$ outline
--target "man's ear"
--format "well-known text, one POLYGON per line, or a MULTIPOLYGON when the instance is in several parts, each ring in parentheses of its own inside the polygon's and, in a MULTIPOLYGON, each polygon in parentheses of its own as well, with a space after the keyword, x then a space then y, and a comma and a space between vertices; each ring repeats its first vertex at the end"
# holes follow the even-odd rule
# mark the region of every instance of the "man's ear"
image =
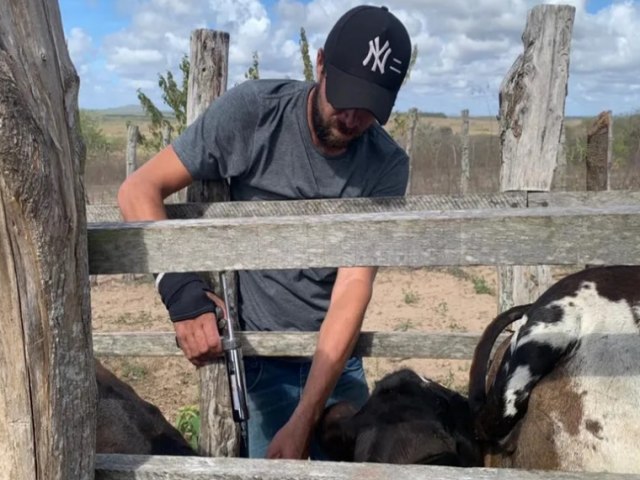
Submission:
POLYGON ((322 75, 324 71, 324 59, 325 61, 324 50, 320 47, 317 52, 316 65, 316 78, 319 84, 322 75))

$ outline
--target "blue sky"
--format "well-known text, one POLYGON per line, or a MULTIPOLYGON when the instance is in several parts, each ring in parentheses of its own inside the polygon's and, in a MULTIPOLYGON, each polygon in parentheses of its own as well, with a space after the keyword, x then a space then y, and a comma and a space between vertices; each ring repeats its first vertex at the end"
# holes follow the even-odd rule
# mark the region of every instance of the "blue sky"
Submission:
MULTIPOLYGON (((325 35, 342 12, 361 2, 348 0, 59 0, 64 29, 72 59, 81 79, 80 108, 106 108, 138 103, 135 91, 139 88, 159 103, 158 74, 171 70, 176 74, 179 58, 188 53, 190 32, 197 28, 211 28, 230 32, 229 87, 244 80, 243 75, 251 63, 252 51, 259 51, 262 77, 302 78, 302 70, 297 43, 299 27, 305 27, 310 43, 312 59, 323 43, 325 35)), ((396 106, 399 111, 415 106, 421 110, 456 115, 467 107, 473 115, 495 115, 498 110, 498 93, 501 81, 523 48, 521 38, 528 10, 540 2, 524 0, 395 0, 384 2, 405 24, 419 50, 419 56, 410 80, 399 95, 396 106)), ((569 86, 566 107, 566 115, 594 115, 607 108, 619 114, 640 111, 640 2, 627 0, 567 0, 576 10, 571 51, 569 86)))

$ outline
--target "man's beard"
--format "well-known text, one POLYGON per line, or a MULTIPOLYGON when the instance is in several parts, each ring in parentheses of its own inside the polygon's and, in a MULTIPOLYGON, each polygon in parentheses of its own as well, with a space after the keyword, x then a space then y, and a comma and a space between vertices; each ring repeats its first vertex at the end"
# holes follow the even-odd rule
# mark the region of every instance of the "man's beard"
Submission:
POLYGON ((347 129, 344 125, 338 124, 335 126, 345 137, 335 135, 332 129, 332 125, 329 120, 324 120, 320 112, 319 99, 319 85, 313 90, 312 109, 312 121, 314 131, 321 145, 327 148, 334 149, 346 149, 353 140, 360 136, 356 131, 347 129))

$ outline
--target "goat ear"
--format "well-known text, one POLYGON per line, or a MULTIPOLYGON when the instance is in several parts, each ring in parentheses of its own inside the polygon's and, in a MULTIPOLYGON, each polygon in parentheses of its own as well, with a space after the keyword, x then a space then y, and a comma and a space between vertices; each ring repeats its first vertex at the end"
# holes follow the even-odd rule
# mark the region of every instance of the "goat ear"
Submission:
POLYGON ((355 444, 357 433, 354 425, 350 421, 357 412, 356 408, 348 402, 340 402, 326 408, 316 428, 316 438, 324 454, 334 461, 353 461, 355 444))

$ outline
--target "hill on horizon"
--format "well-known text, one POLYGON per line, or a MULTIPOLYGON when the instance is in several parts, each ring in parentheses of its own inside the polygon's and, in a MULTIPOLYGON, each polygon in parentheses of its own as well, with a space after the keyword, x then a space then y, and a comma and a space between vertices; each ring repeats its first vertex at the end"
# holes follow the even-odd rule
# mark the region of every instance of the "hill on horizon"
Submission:
MULTIPOLYGON (((80 109, 85 111, 105 116, 129 116, 142 117, 146 116, 145 112, 139 103, 101 109, 80 109)), ((163 114, 168 117, 174 117, 174 113, 171 111, 161 110, 163 114)))

